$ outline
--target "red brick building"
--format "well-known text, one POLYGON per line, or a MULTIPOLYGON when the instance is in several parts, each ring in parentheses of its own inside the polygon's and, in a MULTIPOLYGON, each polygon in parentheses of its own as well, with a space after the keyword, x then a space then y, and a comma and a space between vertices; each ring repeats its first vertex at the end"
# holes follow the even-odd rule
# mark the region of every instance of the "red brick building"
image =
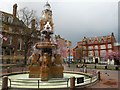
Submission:
POLYGON ((114 52, 120 52, 120 43, 114 43, 114 52))
MULTIPOLYGON (((0 11, 0 46, 1 50, 0 57, 0 62, 3 64, 19 63, 23 63, 25 50, 25 37, 27 37, 31 38, 32 41, 31 46, 36 43, 36 42, 40 40, 38 36, 39 31, 35 30, 34 33, 30 34, 27 34, 26 36, 25 32, 29 33, 29 31, 33 28, 28 28, 28 26, 26 32, 25 30, 26 26, 23 21, 18 19, 16 15, 17 9, 17 4, 16 4, 14 5, 13 6, 13 13, 11 14, 6 12, 0 11)), ((29 50, 28 57, 30 52, 31 47, 28 47, 29 50)), ((32 25, 35 25, 34 24, 34 20, 32 20, 32 25)), ((35 26, 33 26, 31 26, 33 27, 35 26)))
POLYGON ((113 33, 110 35, 105 36, 91 37, 83 37, 83 39, 81 41, 77 42, 77 46, 75 47, 73 52, 74 54, 74 58, 77 59, 82 58, 85 62, 96 63, 94 62, 99 63, 104 63, 104 59, 102 59, 108 55, 108 53, 115 51, 114 50, 114 44, 116 41, 114 34, 113 33), (76 51, 79 49, 81 54, 80 54, 76 51))

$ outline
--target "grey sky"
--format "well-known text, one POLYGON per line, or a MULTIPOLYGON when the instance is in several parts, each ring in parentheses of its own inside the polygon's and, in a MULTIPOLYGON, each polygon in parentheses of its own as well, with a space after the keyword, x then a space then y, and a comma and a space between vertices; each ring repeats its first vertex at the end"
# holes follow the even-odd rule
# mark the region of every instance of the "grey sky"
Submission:
MULTIPOLYGON (((72 45, 74 46, 77 44, 75 43, 79 41, 85 36, 90 37, 99 36, 110 35, 113 31, 115 35, 117 40, 118 36, 118 2, 119 0, 81 0, 80 1, 76 0, 69 0, 71 1, 65 0, 58 0, 56 3, 55 0, 48 0, 50 4, 52 8, 53 14, 53 18, 54 24, 55 34, 59 34, 64 38, 72 41, 72 45)), ((5 2, 1 0, 0 6, 0 10, 12 13, 12 6, 16 1, 18 4, 18 9, 25 7, 27 7, 36 11, 39 18, 41 16, 41 12, 45 3, 47 0, 41 0, 41 2, 40 2, 37 0, 30 0, 28 3, 28 0, 24 1, 18 2, 18 0, 11 0, 11 2, 6 2, 5 2), (6 5, 3 5, 6 3, 7 4, 7 7, 5 7, 6 5)))

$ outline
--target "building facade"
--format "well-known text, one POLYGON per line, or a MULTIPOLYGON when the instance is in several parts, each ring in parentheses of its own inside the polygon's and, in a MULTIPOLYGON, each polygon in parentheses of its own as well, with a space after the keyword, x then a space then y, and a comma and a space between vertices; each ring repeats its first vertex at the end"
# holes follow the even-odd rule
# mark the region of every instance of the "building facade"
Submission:
MULTIPOLYGON (((1 49, 0 58, 2 64, 6 64, 19 63, 17 64, 22 63, 24 63, 25 50, 25 46, 27 43, 25 42, 25 38, 26 39, 30 38, 32 43, 28 46, 32 46, 31 45, 36 43, 39 39, 38 34, 39 32, 37 30, 33 31, 35 32, 31 34, 28 32, 34 28, 29 28, 25 25, 23 21, 18 19, 16 15, 17 11, 17 4, 16 4, 14 5, 13 6, 13 14, 8 13, 1 11, 0 12, 0 26, 1 24, 0 29, 0 45, 1 49), (27 32, 29 34, 24 34, 27 32)), ((27 55, 29 56, 31 54, 29 54, 31 49, 30 48, 32 47, 28 47, 29 51, 28 49, 27 55)), ((34 25, 35 21, 33 18, 32 23, 32 25, 34 25)), ((31 26, 33 27, 35 26, 31 26)))
POLYGON ((107 54, 114 51, 114 44, 116 41, 114 34, 113 33, 110 35, 105 36, 91 37, 83 37, 83 39, 81 41, 77 42, 77 46, 75 47, 73 53, 74 51, 74 58, 78 59, 81 58, 82 58, 84 62, 95 63, 104 63, 105 59, 104 61, 104 57, 106 57, 109 55, 107 54))

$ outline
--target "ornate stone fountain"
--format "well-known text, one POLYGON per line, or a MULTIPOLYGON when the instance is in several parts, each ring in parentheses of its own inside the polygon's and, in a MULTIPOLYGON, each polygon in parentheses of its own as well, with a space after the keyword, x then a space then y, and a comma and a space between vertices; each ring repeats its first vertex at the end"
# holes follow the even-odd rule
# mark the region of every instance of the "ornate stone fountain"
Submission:
POLYGON ((34 49, 33 53, 30 57, 29 74, 29 78, 41 78, 42 81, 46 81, 50 79, 51 78, 63 78, 63 71, 64 69, 61 62, 61 55, 57 53, 57 44, 52 42, 55 40, 52 39, 52 35, 54 34, 53 28, 52 15, 52 11, 49 9, 51 8, 49 3, 47 2, 45 6, 44 5, 45 9, 42 12, 42 16, 40 22, 40 26, 41 38, 40 42, 39 42, 34 45, 34 49))

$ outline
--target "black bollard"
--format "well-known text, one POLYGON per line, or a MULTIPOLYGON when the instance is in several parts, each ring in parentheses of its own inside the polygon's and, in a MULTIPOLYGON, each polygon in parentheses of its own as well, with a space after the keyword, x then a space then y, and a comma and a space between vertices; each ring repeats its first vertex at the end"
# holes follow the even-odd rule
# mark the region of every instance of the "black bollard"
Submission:
POLYGON ((98 80, 100 81, 101 80, 100 71, 98 71, 98 80))
POLYGON ((115 70, 118 70, 118 66, 117 67, 116 65, 115 70))
POLYGON ((105 69, 107 69, 107 65, 106 64, 105 69))

